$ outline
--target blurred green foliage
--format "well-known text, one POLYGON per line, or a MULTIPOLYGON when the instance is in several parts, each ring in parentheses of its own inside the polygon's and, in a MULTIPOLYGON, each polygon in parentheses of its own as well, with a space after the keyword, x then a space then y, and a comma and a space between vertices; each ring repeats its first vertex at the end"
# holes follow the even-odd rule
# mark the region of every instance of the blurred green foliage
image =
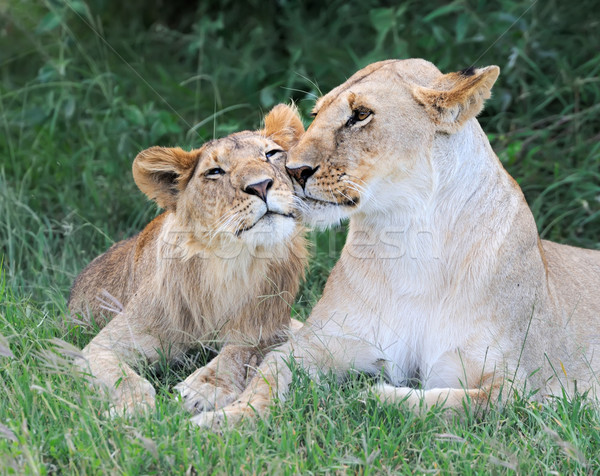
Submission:
POLYGON ((12 2, 0 5, 0 157, 0 246, 10 278, 32 288, 40 271, 49 271, 39 287, 56 282, 63 291, 77 269, 112 242, 142 227, 155 211, 135 188, 129 170, 136 152, 154 144, 193 147, 210 138, 246 128, 258 127, 263 114, 277 102, 295 100, 305 114, 318 97, 370 62, 388 58, 424 57, 446 72, 474 65, 498 64, 503 72, 480 119, 503 163, 522 185, 544 237, 598 249, 600 177, 599 113, 600 21, 594 12, 597 1, 583 0, 576 7, 564 1, 472 0, 392 3, 372 0, 322 2, 293 0, 236 2, 232 0, 198 2, 172 1, 47 0, 12 2))

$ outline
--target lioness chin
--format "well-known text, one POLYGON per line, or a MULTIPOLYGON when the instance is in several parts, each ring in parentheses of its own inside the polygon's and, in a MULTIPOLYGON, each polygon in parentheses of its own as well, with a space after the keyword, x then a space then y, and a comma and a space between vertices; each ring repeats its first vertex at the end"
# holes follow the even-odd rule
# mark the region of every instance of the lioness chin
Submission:
POLYGON ((201 414, 193 419, 199 424, 219 426, 225 419, 231 424, 245 415, 265 412, 273 394, 284 395, 292 376, 285 361, 290 355, 313 375, 332 370, 341 377, 350 369, 383 374, 389 383, 373 389, 383 399, 425 409, 438 404, 459 412, 470 405, 476 415, 490 403, 503 403, 514 390, 525 391, 534 399, 580 391, 596 396, 600 366, 600 253, 540 240, 531 212, 517 183, 504 170, 476 119, 500 71, 496 66, 444 74, 426 60, 385 61, 368 66, 316 102, 314 122, 291 152, 286 166, 296 182, 297 193, 304 198, 307 219, 323 227, 350 216, 347 242, 306 325, 290 341, 268 355, 240 399, 221 411, 201 414))
POLYGON ((290 304, 296 294, 307 257, 303 229, 298 220, 292 183, 284 168, 286 153, 305 131, 294 109, 279 104, 266 117, 264 130, 255 132, 245 131, 208 143, 193 151, 154 147, 140 153, 133 162, 133 176, 139 188, 165 210, 138 235, 116 244, 89 264, 77 278, 72 288, 68 306, 72 313, 99 316, 102 312, 102 298, 116 300, 124 307, 83 350, 79 365, 110 390, 115 412, 130 412, 143 405, 153 407, 155 391, 151 384, 131 368, 143 358, 153 363, 162 355, 174 359, 195 346, 223 347, 217 357, 177 386, 187 408, 192 411, 225 406, 239 394, 268 347, 281 342, 290 323, 290 304))

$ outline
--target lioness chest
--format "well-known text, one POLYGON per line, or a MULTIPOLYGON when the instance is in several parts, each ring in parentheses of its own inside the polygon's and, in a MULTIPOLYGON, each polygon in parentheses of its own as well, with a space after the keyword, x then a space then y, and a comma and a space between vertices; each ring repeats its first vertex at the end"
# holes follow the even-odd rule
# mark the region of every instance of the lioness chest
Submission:
POLYGON ((453 281, 444 279, 443 264, 440 260, 421 261, 417 267, 409 256, 394 260, 361 260, 358 264, 354 258, 343 256, 330 279, 331 284, 320 307, 348 333, 371 345, 375 356, 383 360, 386 376, 395 385, 404 385, 418 379, 426 386, 451 386, 464 376, 462 358, 484 357, 488 353, 490 359, 508 344, 497 341, 501 333, 490 327, 483 328, 473 314, 468 301, 476 296, 456 296, 453 290, 453 281), (335 313, 326 312, 332 308, 336 309, 335 313))

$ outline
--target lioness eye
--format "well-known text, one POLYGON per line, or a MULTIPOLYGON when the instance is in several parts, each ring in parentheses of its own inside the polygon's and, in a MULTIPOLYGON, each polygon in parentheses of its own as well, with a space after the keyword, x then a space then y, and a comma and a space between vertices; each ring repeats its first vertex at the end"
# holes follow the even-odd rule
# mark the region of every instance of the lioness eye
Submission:
POLYGON ((210 169, 209 170, 205 172, 205 176, 209 177, 211 176, 215 176, 224 175, 225 173, 226 172, 222 169, 218 167, 210 169))
POLYGON ((371 112, 366 110, 359 110, 361 111, 356 111, 356 118, 358 121, 362 121, 364 120, 371 115, 371 112))
POLYGON ((352 126, 358 122, 361 122, 367 119, 372 113, 373 112, 367 109, 362 108, 360 109, 356 109, 352 111, 352 114, 346 123, 347 128, 348 127, 352 126))
POLYGON ((265 155, 267 159, 272 157, 279 153, 283 152, 283 150, 279 149, 272 149, 274 150, 267 151, 265 154, 265 155))

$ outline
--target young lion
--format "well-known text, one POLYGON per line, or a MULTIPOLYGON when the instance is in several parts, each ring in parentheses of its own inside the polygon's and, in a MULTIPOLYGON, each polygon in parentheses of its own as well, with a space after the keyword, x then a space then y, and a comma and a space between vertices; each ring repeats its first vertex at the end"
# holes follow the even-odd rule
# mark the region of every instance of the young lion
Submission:
POLYGON ((193 411, 221 407, 233 400, 245 386, 248 370, 258 365, 266 348, 281 341, 290 322, 289 304, 297 292, 307 256, 303 230, 297 219, 292 184, 284 168, 286 152, 305 131, 295 109, 279 104, 265 117, 265 130, 256 132, 244 131, 209 143, 189 153, 178 148, 153 147, 140 153, 133 162, 133 176, 138 187, 166 211, 145 227, 141 233, 117 244, 91 262, 74 282, 68 306, 71 312, 99 314, 102 309, 97 297, 108 294, 123 304, 123 310, 107 324, 83 351, 82 367, 89 368, 95 380, 111 389, 116 412, 131 411, 139 404, 154 405, 155 392, 151 384, 136 373, 131 366, 143 358, 155 362, 160 354, 175 358, 197 344, 224 345, 219 355, 176 387, 184 399, 186 408, 193 411))
POLYGON ((290 371, 284 361, 291 355, 315 376, 319 370, 332 370, 342 377, 351 367, 365 372, 382 372, 390 383, 375 390, 384 399, 427 408, 440 403, 460 412, 468 402, 476 412, 490 401, 505 401, 514 389, 525 390, 541 401, 546 396, 590 390, 595 395, 600 367, 600 253, 540 240, 534 219, 517 183, 504 170, 476 119, 500 71, 496 66, 444 74, 426 60, 412 60, 375 62, 317 101, 314 121, 292 152, 286 165, 306 203, 308 219, 324 226, 350 216, 349 234, 340 259, 332 271, 322 297, 304 327, 286 344, 266 357, 256 376, 238 401, 221 411, 204 413, 193 418, 198 424, 219 426, 226 416, 229 424, 248 414, 266 412, 274 387, 281 396, 290 384, 290 371), (417 380, 423 390, 412 388, 417 380))

